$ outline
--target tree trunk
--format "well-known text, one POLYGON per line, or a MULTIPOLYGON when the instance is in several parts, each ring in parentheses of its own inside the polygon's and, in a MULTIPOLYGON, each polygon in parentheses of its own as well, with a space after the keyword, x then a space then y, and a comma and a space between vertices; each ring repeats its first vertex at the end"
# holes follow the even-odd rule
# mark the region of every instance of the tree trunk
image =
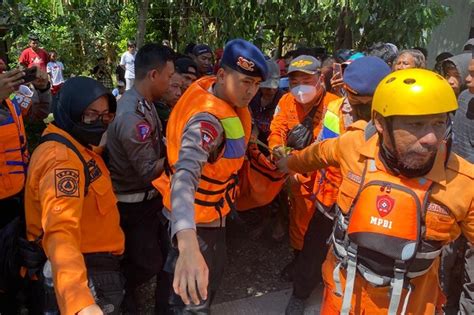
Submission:
POLYGON ((276 56, 277 59, 282 57, 283 53, 284 36, 285 28, 284 26, 280 26, 279 30, 278 39, 278 45, 276 54, 277 58, 276 56))
POLYGON ((138 2, 138 16, 137 31, 136 40, 137 48, 143 47, 146 31, 146 24, 148 15, 149 5, 150 0, 141 0, 139 1, 138 2))
POLYGON ((341 11, 339 18, 339 23, 338 27, 336 31, 336 36, 334 44, 334 51, 345 48, 350 49, 352 48, 352 30, 350 26, 346 24, 346 20, 351 20, 352 16, 352 12, 348 6, 344 6, 341 11))

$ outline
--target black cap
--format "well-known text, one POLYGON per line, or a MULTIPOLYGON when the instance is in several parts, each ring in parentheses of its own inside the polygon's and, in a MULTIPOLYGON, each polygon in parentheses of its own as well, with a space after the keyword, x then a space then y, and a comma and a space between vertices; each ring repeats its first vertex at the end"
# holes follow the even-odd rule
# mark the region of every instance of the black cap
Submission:
POLYGON ((212 55, 212 50, 208 45, 204 44, 199 44, 195 45, 192 52, 193 52, 193 55, 198 56, 207 53, 211 53, 212 55))
POLYGON ((29 34, 28 39, 31 40, 39 41, 39 39, 37 35, 35 34, 29 34))
POLYGON ((198 72, 197 69, 197 65, 194 61, 189 58, 185 57, 181 58, 178 58, 175 62, 175 70, 180 74, 192 74, 197 76, 198 72), (194 68, 194 72, 190 71, 189 72, 189 67, 194 68))

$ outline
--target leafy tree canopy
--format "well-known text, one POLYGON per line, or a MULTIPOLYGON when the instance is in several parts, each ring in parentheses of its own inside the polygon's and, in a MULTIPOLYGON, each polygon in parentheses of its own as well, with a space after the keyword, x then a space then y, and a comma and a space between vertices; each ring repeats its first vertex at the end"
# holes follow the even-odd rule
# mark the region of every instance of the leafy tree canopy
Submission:
POLYGON ((277 54, 299 46, 322 46, 332 50, 343 48, 364 49, 376 41, 391 42, 400 47, 423 46, 429 38, 430 31, 449 13, 450 8, 435 1, 419 0, 317 0, 182 0, 128 1, 86 0, 13 0, 3 2, 0 9, 8 14, 10 28, 5 38, 10 44, 10 60, 16 60, 21 50, 26 47, 28 34, 33 33, 39 35, 42 45, 48 50, 55 49, 71 74, 88 74, 98 57, 105 56, 109 64, 117 64, 120 52, 125 51, 127 40, 136 38, 139 19, 146 20, 140 28, 145 42, 169 40, 174 48, 181 52, 189 41, 207 43, 216 48, 224 45, 228 39, 239 37, 254 41, 268 53, 278 48, 277 54))

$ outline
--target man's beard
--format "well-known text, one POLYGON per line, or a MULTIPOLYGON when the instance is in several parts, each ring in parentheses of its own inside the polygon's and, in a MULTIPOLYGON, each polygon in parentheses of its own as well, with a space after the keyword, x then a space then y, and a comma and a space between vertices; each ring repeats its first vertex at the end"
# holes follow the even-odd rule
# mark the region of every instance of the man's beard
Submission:
POLYGON ((396 154, 399 156, 399 167, 400 173, 406 177, 410 178, 419 177, 426 175, 432 168, 435 160, 437 151, 437 147, 432 146, 430 147, 422 147, 410 150, 406 152, 404 156, 400 156, 400 154, 396 154), (417 161, 416 156, 418 154, 429 154, 429 158, 424 161, 417 161))
POLYGON ((396 154, 392 154, 383 144, 380 152, 381 154, 382 160, 387 167, 393 172, 397 175, 399 174, 405 176, 403 177, 412 178, 421 177, 425 175, 432 169, 436 156, 436 148, 424 148, 411 150, 402 156, 397 152, 396 154), (432 153, 429 159, 422 163, 418 162, 414 158, 410 158, 411 153, 426 153, 428 152, 432 153))

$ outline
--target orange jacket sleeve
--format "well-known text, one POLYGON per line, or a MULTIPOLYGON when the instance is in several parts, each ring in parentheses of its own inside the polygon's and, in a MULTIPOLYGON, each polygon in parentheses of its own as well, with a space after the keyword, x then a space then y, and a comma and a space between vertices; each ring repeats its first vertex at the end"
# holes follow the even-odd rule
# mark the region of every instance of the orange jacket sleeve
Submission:
POLYGON ((304 149, 291 155, 288 160, 288 166, 290 170, 299 173, 306 173, 315 171, 330 166, 338 167, 340 158, 339 141, 340 138, 334 138, 323 141, 319 143, 315 143, 304 149))
POLYGON ((85 180, 82 162, 75 156, 65 161, 59 161, 45 171, 39 183, 39 194, 41 201, 42 215, 41 222, 44 233, 42 244, 46 254, 52 264, 53 278, 56 295, 61 314, 75 314, 84 308, 95 303, 94 299, 88 287, 87 272, 83 256, 80 249, 81 232, 80 221, 82 213, 84 198, 84 186, 85 180))
POLYGON ((283 101, 285 98, 283 96, 275 110, 275 114, 271 123, 270 128, 271 132, 268 139, 269 148, 272 149, 278 146, 286 145, 286 140, 288 129, 288 119, 286 111, 284 107, 283 101))
POLYGON ((462 222, 461 225, 462 231, 464 235, 471 244, 474 244, 474 200, 472 200, 470 206, 470 207, 465 218, 462 222))

